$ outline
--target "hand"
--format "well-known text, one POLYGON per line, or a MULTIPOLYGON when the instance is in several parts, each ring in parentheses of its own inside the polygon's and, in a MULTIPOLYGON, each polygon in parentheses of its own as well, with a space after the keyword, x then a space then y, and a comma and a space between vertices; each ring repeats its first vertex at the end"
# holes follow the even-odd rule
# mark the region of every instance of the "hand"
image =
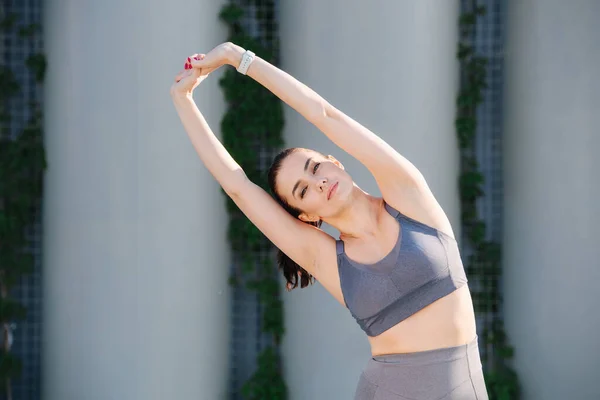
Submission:
POLYGON ((194 54, 187 59, 184 66, 184 70, 179 72, 175 78, 175 81, 171 87, 171 95, 190 95, 197 86, 213 71, 219 67, 193 68, 191 62, 193 60, 200 60, 206 56, 203 54, 194 54))
POLYGON ((241 60, 241 56, 244 51, 241 47, 229 42, 221 44, 214 48, 201 59, 196 60, 192 59, 191 64, 193 68, 217 68, 223 65, 228 64, 237 67, 241 60))

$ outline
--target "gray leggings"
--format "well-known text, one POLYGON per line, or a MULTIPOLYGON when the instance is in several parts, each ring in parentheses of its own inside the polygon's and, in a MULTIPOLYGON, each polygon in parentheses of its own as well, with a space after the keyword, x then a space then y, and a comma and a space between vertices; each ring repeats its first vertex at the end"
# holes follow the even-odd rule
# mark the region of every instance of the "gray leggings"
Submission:
POLYGON ((488 400, 478 348, 477 336, 469 344, 453 347, 413 353, 376 356, 369 361, 360 378, 354 400, 488 400))

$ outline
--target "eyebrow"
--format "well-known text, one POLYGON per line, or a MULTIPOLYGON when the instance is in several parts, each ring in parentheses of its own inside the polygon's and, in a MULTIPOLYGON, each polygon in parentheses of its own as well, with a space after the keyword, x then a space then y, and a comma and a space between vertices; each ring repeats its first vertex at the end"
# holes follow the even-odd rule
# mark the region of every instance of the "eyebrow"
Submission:
MULTIPOLYGON (((311 161, 312 161, 312 157, 309 157, 306 162, 304 166, 304 172, 306 172, 311 161)), ((297 181, 293 188, 292 193, 292 194, 295 199, 295 192, 300 184, 300 181, 297 181)))

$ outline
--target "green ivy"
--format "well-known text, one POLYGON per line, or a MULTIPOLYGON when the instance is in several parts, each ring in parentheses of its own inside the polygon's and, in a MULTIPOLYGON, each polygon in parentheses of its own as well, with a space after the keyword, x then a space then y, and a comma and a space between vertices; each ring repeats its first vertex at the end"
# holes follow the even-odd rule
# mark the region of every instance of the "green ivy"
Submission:
MULTIPOLYGON (((276 274, 276 267, 271 257, 273 246, 263 235, 244 215, 230 198, 226 196, 227 210, 230 216, 228 236, 237 267, 230 280, 232 284, 243 285, 257 294, 262 310, 261 331, 273 337, 274 345, 263 350, 258 356, 256 370, 242 388, 242 395, 249 400, 282 400, 287 398, 287 388, 284 381, 278 347, 284 333, 283 306, 280 294, 280 284, 276 274)), ((284 125, 282 104, 279 99, 257 82, 238 73, 233 69, 228 69, 220 82, 228 108, 221 122, 223 144, 244 170, 249 179, 268 191, 267 182, 259 159, 261 151, 272 154, 283 146, 282 130, 284 125)), ((256 17, 268 39, 264 42, 247 34, 243 28, 244 9, 234 4, 224 6, 219 17, 230 27, 228 40, 244 48, 251 49, 260 57, 276 65, 276 26, 274 18, 274 4, 272 0, 248 0, 247 3, 254 3, 259 13, 256 17)))
MULTIPOLYGON (((46 161, 42 138, 42 115, 40 103, 29 104, 31 117, 22 132, 12 139, 9 127, 13 116, 7 111, 10 99, 20 93, 21 88, 11 69, 4 65, 0 65, 0 158, 1 162, 0 167, 0 323, 2 327, 3 344, 0 350, 0 385, 8 400, 12 400, 11 380, 19 376, 22 368, 22 362, 10 352, 7 329, 14 323, 26 318, 26 308, 10 297, 12 291, 24 276, 32 272, 34 263, 33 256, 25 250, 29 243, 25 230, 35 224, 35 211, 39 208, 42 191, 43 174, 46 167, 46 161)), ((0 16, 0 30, 3 34, 16 33, 20 40, 34 41, 41 32, 38 25, 18 26, 18 18, 13 14, 0 16)), ((46 68, 45 55, 37 53, 27 58, 23 68, 29 68, 39 84, 43 81, 46 68)))
MULTIPOLYGON (((461 219, 465 239, 474 253, 465 260, 466 273, 478 281, 479 286, 472 291, 476 312, 497 314, 502 300, 499 281, 501 270, 501 252, 499 244, 486 239, 486 226, 477 213, 477 200, 484 195, 483 187, 484 177, 480 171, 474 148, 474 141, 477 127, 476 110, 483 101, 483 90, 487 89, 486 78, 487 59, 477 55, 472 43, 476 33, 475 27, 478 17, 485 15, 486 9, 473 0, 469 11, 464 12, 459 19, 460 37, 457 54, 461 68, 461 89, 457 99, 457 115, 455 123, 460 150, 461 170, 459 182, 461 201, 461 219)), ((502 322, 497 319, 485 322, 481 339, 483 346, 493 348, 492 356, 484 356, 485 377, 490 400, 517 400, 519 396, 518 376, 508 364, 513 355, 513 350, 509 343, 502 322)))

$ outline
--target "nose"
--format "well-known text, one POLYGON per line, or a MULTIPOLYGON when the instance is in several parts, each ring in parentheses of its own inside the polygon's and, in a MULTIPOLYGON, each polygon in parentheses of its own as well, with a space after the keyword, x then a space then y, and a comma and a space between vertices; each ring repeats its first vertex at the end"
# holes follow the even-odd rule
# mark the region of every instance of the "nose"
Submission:
POLYGON ((327 178, 323 178, 325 177, 321 178, 318 178, 317 182, 317 186, 320 191, 324 191, 327 184, 327 178))

